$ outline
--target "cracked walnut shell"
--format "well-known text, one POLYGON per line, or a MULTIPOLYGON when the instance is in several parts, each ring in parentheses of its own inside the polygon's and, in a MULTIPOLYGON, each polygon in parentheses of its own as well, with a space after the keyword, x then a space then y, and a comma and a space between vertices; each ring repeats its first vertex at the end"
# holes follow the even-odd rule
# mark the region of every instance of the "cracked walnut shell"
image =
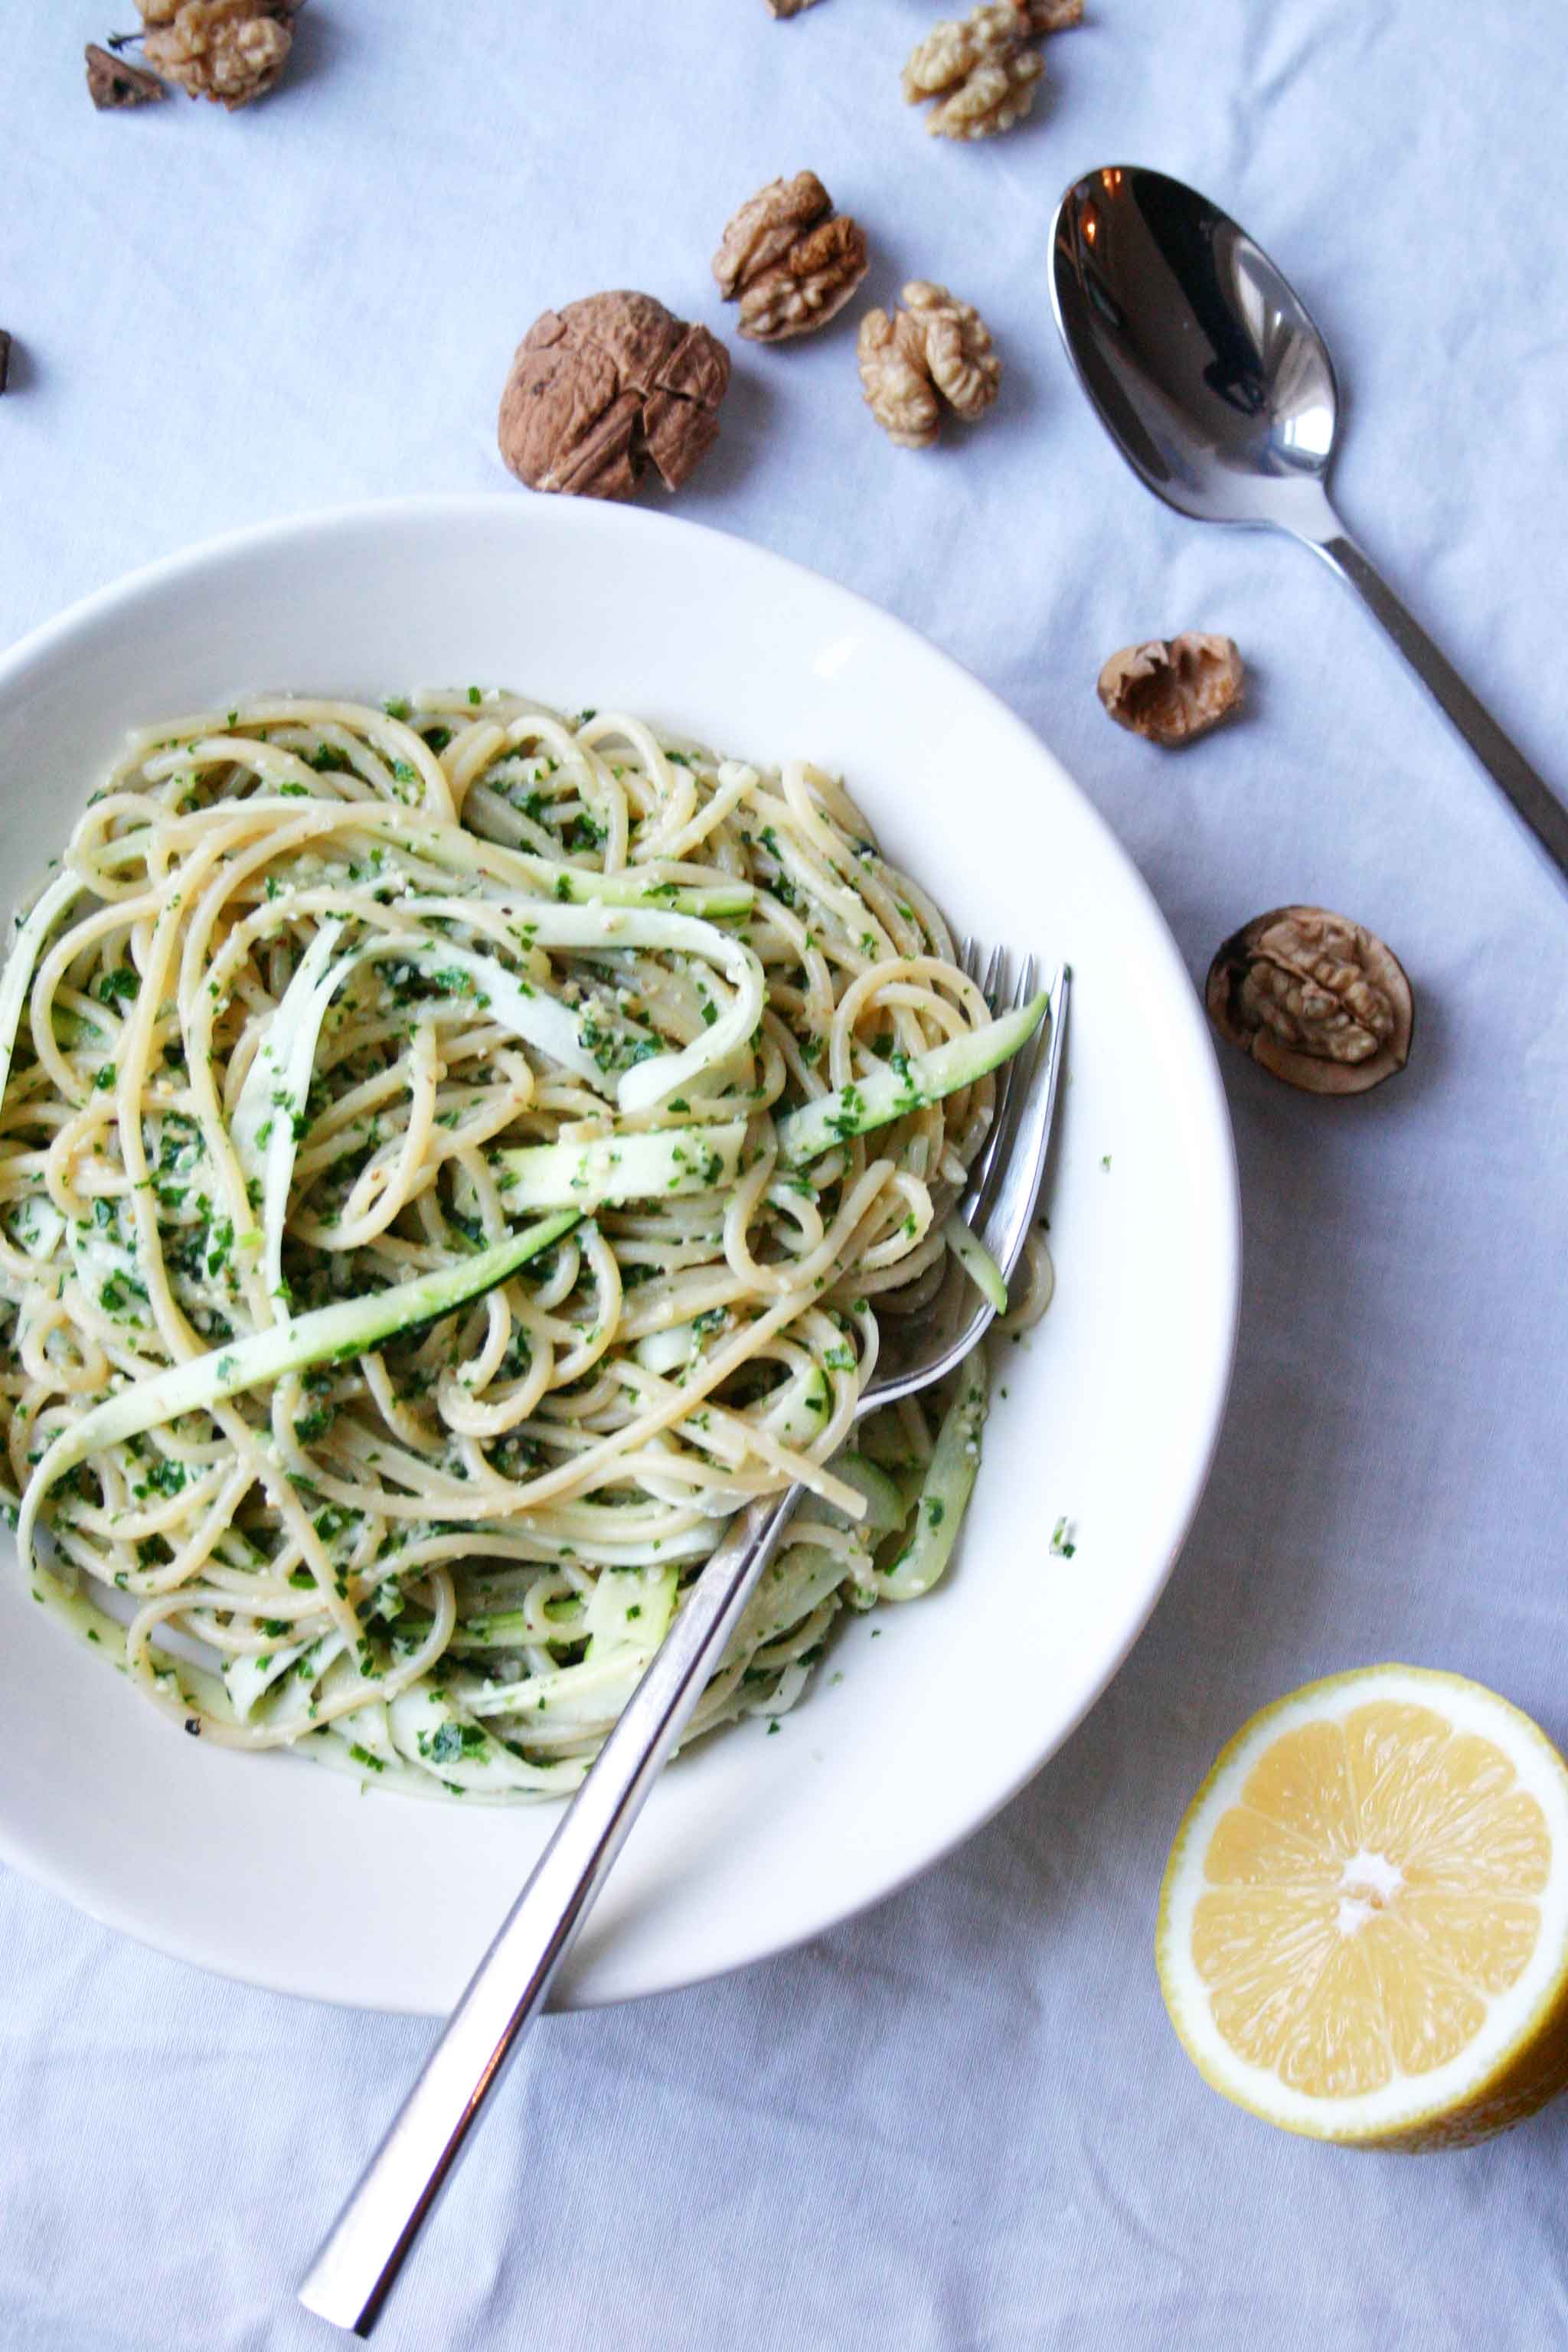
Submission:
POLYGON ((945 288, 928 281, 912 281, 902 289, 902 310, 868 311, 858 331, 858 356, 864 397, 876 418, 899 446, 930 446, 938 437, 943 401, 965 421, 974 421, 996 396, 1003 371, 987 330, 973 307, 952 297, 945 288))
POLYGON ((650 463, 671 491, 685 481, 718 436, 718 410, 729 383, 730 360, 724 346, 706 329, 679 320, 653 298, 632 290, 594 295, 538 318, 517 350, 500 404, 499 443, 507 466, 529 487, 544 491, 616 499, 630 498, 650 463))
POLYGON ((1413 996, 1406 975, 1387 945, 1363 927, 1326 909, 1289 905, 1258 917, 1224 942, 1211 963, 1205 988, 1205 1004, 1215 1030, 1276 1076, 1310 1093, 1340 1095, 1365 1091, 1405 1066, 1415 1022, 1413 996))
POLYGON ((304 0, 137 0, 146 30, 142 50, 148 68, 196 97, 204 97, 233 110, 271 89, 282 73, 292 44, 292 19, 304 0))
POLYGON ((1177 748, 1209 731, 1242 702, 1245 670, 1236 644, 1226 636, 1188 631, 1169 641, 1152 640, 1121 650, 1104 665, 1098 681, 1099 696, 1108 714, 1123 727, 1167 748, 1177 748))
POLYGON ((1030 111, 1044 66, 1037 53, 1022 46, 1028 28, 1013 0, 984 0, 965 19, 942 21, 915 48, 902 72, 902 89, 906 102, 913 104, 930 97, 938 100, 927 116, 927 129, 932 135, 965 139, 991 136, 1009 130, 1030 111))
POLYGON ((853 218, 834 215, 831 198, 815 173, 802 172, 790 180, 775 179, 742 205, 727 226, 711 266, 723 299, 739 300, 741 335, 758 341, 777 341, 814 331, 826 323, 849 301, 867 272, 866 239, 853 218))
POLYGON ((89 96, 98 110, 113 110, 163 100, 168 93, 164 84, 153 74, 117 56, 98 44, 89 43, 85 48, 86 79, 89 96))

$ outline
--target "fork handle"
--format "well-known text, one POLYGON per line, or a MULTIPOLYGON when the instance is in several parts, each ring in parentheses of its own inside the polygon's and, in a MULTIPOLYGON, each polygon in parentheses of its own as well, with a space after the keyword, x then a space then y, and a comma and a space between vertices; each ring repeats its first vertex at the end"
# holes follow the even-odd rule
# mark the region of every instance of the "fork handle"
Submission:
POLYGON ((321 2317, 368 2337, 400 2268, 456 2167, 472 2126, 531 2021, 544 2007, 551 1985, 666 1759, 680 1737, 763 1569, 775 1555, 805 1488, 799 1486, 750 1506, 711 1557, 461 1997, 416 2081, 321 2246, 300 2290, 300 2301, 321 2317))

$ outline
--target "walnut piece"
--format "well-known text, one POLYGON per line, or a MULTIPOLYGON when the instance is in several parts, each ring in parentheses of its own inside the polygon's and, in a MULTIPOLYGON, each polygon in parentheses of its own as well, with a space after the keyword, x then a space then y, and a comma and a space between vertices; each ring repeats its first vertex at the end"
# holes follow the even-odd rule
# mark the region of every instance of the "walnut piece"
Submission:
POLYGON ((729 383, 730 355, 707 329, 681 321, 651 297, 633 290, 600 293, 540 315, 517 350, 500 404, 498 441, 510 470, 536 490, 615 499, 629 499, 650 461, 671 491, 682 485, 718 436, 718 410, 729 383))
POLYGON ((147 30, 142 51, 148 67, 195 97, 204 97, 233 110, 271 89, 283 71, 292 43, 292 18, 304 0, 137 0, 147 30))
POLYGON ((875 417, 899 446, 926 447, 937 440, 943 400, 961 418, 973 423, 995 398, 1003 371, 987 330, 974 309, 930 281, 910 281, 902 290, 903 308, 891 312, 873 309, 861 321, 857 351, 864 396, 875 417))
POLYGON ((868 257, 864 236, 851 217, 833 215, 832 199, 814 173, 802 172, 789 181, 775 179, 741 207, 727 226, 711 266, 714 277, 725 299, 739 299, 741 335, 758 341, 777 341, 815 331, 826 323, 848 302, 867 272, 868 257))
POLYGON ((1074 27, 1081 23, 1084 12, 1084 0, 1013 0, 1014 10, 1026 34, 1038 37, 1074 27))
POLYGON ((85 49, 87 88, 95 107, 101 110, 117 110, 164 99, 168 94, 165 85, 157 76, 95 44, 88 43, 85 49))
POLYGON ((1223 943, 1210 966, 1205 991, 1206 1008, 1218 1033, 1276 1076, 1310 1092, 1338 1095, 1366 1091, 1406 1065, 1413 1031, 1414 1005, 1409 982, 1396 958, 1382 940, 1361 926, 1324 909, 1291 905, 1258 917, 1223 943))
POLYGON ((927 116, 927 129, 932 135, 965 139, 995 135, 1009 129, 1030 111, 1044 66, 1037 54, 1023 46, 1025 31, 1013 0, 982 0, 966 19, 943 21, 915 48, 902 72, 902 89, 907 103, 932 97, 938 100, 927 116))
POLYGON ((1235 642, 1226 636, 1187 631, 1169 641, 1153 640, 1121 650, 1103 666, 1097 688, 1106 712, 1121 726, 1167 748, 1177 748, 1207 732, 1241 704, 1245 670, 1235 642))
POLYGON ((816 0, 765 0, 773 19, 791 18, 815 4, 816 0))
POLYGON ((1020 12, 1011 0, 982 0, 966 19, 941 21, 911 53, 900 77, 905 102, 913 103, 952 89, 980 64, 992 58, 1006 54, 1023 37, 1020 12))

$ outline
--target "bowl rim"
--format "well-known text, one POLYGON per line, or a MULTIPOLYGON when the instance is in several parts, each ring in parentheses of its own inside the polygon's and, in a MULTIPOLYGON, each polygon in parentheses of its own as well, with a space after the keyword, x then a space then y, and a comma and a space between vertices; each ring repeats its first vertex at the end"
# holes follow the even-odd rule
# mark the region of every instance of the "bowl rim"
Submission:
MULTIPOLYGON (((850 1901, 827 1896, 784 1936, 764 1929, 742 1952, 648 1974, 633 1988, 566 1982, 552 2007, 590 2009, 695 1986, 788 1953, 896 1895, 994 1819, 1071 1737, 1124 1664, 1170 1580, 1195 1519, 1218 1451, 1236 1362, 1242 1293, 1242 1223, 1238 1160, 1219 1061, 1199 997, 1166 919, 1138 866, 1085 790, 1033 729, 965 664, 901 617, 801 561, 713 524, 630 505, 562 499, 520 501, 498 490, 395 494, 304 509, 242 525, 167 552, 113 578, 37 625, 0 653, 0 698, 7 695, 35 664, 68 646, 72 636, 142 597, 287 542, 328 540, 336 532, 416 523, 602 530, 612 539, 624 528, 706 541, 793 575, 804 586, 902 640, 905 650, 967 695, 979 697, 1026 760, 1048 763, 1141 900, 1172 978, 1200 1076, 1202 1121, 1224 1189, 1215 1209, 1217 1331, 1204 1405, 1205 1444, 1196 1448, 1172 1507, 1162 1556, 1115 1621, 1099 1665, 1046 1744, 954 1830, 867 1881, 850 1901)), ((216 1960, 178 1932, 155 1936, 115 1899, 100 1900, 67 1867, 16 1838, 0 1813, 0 1861, 145 1948, 273 1993, 394 2014, 439 2014, 362 1992, 353 1998, 305 1965, 290 1979, 216 1960)))

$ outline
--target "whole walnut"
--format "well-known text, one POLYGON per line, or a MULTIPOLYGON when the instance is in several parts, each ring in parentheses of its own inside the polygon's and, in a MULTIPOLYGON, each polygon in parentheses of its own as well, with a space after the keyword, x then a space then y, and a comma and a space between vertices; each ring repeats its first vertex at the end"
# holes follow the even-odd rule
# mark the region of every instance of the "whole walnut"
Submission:
POLYGON ((903 288, 902 308, 891 313, 874 309, 863 319, 858 332, 858 357, 865 400, 891 439, 900 446, 925 447, 938 438, 943 400, 965 422, 976 419, 996 396, 1003 371, 987 330, 973 307, 952 297, 946 288, 926 281, 912 281, 903 288))
POLYGON ((851 217, 834 215, 831 198, 815 173, 802 172, 790 180, 775 179, 741 207, 726 226, 711 266, 714 277, 725 299, 739 299, 740 333, 752 341, 776 341, 817 330, 847 304, 865 275, 868 261, 864 236, 851 217))
POLYGON ((184 89, 193 98, 203 97, 235 110, 272 89, 282 73, 292 44, 292 19, 304 0, 137 0, 147 32, 142 48, 146 64, 158 74, 184 89))
POLYGON ((725 347, 706 329, 679 320, 651 296, 624 290, 597 294, 541 314, 517 350, 500 403, 498 441, 507 466, 529 487, 544 491, 616 499, 630 498, 650 463, 671 491, 685 481, 717 437, 719 407, 729 383, 730 362, 725 347))

